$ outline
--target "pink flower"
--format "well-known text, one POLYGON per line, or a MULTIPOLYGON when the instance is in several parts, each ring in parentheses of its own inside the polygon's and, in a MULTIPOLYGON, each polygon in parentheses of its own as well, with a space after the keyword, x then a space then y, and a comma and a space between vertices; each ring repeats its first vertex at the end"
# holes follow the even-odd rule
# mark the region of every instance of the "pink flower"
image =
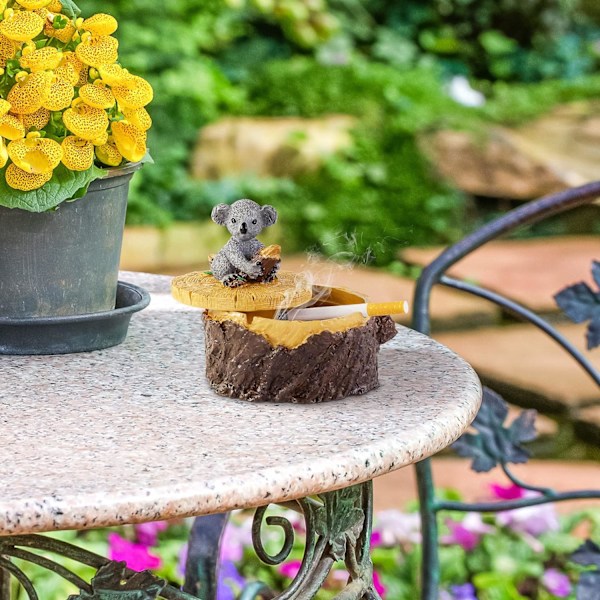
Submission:
POLYGON ((484 523, 479 513, 471 512, 466 514, 463 520, 459 522, 451 519, 445 521, 450 530, 449 534, 441 538, 441 542, 447 544, 457 544, 467 551, 473 550, 478 544, 482 535, 493 532, 494 528, 484 523))
POLYGON ((373 585, 378 594, 383 598, 385 598, 386 590, 386 589, 377 571, 373 571, 373 585))
POLYGON ((490 489, 494 497, 502 500, 511 500, 523 498, 525 495, 526 490, 515 484, 511 484, 507 486, 503 486, 499 484, 492 483, 490 486, 490 489))
POLYGON ((231 561, 235 563, 242 560, 245 546, 252 546, 252 535, 251 530, 252 524, 251 520, 246 519, 239 526, 231 522, 227 523, 222 537, 220 551, 220 557, 222 561, 227 560, 231 561))
POLYGON ((375 546, 379 545, 389 547, 396 545, 411 544, 417 543, 421 541, 420 525, 420 517, 418 513, 404 513, 400 511, 392 509, 379 512, 376 516, 376 529, 372 535, 372 544, 375 546))
POLYGON ((297 575, 300 570, 302 563, 300 560, 293 560, 286 563, 281 564, 278 568, 279 573, 285 577, 290 579, 294 579, 297 575))
POLYGON ((109 559, 116 561, 124 561, 129 569, 136 571, 153 570, 161 567, 161 561, 160 557, 150 554, 146 546, 128 540, 115 533, 110 533, 108 537, 109 547, 109 559))
POLYGON ((147 546, 156 546, 158 539, 158 534, 168 528, 168 523, 165 521, 158 521, 154 522, 142 523, 134 526, 137 540, 140 544, 147 546))
POLYGON ((564 598, 570 595, 571 591, 571 584, 567 575, 553 568, 546 570, 541 580, 542 583, 549 593, 559 598, 564 598))
MULTIPOLYGON (((496 522, 501 526, 505 526, 516 532, 527 534, 537 537, 546 532, 551 531, 555 531, 559 529, 559 523, 555 508, 553 504, 543 504, 541 505, 533 506, 500 512, 496 515, 496 522)), ((525 491, 522 497, 527 498, 537 497, 541 494, 531 491, 525 491)))

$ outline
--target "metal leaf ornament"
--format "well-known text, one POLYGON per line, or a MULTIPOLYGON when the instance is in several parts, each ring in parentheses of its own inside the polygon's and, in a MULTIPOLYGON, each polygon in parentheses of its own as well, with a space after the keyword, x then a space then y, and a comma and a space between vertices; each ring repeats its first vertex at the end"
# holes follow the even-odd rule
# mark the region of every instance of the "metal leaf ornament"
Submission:
MULTIPOLYGON (((587 345, 588 351, 600 345, 600 291, 596 292, 586 282, 580 282, 562 290, 554 296, 556 303, 563 311, 569 319, 576 323, 582 323, 590 320, 587 331, 587 345)), ((592 267, 592 276, 596 285, 600 288, 600 262, 593 260, 592 267)))
POLYGON ((132 573, 126 566, 126 562, 114 562, 101 567, 91 582, 92 592, 83 591, 78 596, 70 596, 67 600, 156 600, 165 587, 166 582, 147 571, 132 573))
POLYGON ((589 539, 584 544, 577 549, 571 556, 571 560, 581 565, 596 567, 592 570, 583 572, 580 577, 577 589, 577 600, 598 600, 600 596, 600 547, 589 539))
POLYGON ((532 440, 536 438, 535 419, 538 413, 534 410, 524 410, 507 428, 504 423, 508 415, 508 406, 501 396, 488 388, 484 388, 482 407, 471 425, 477 430, 476 434, 466 433, 454 443, 452 447, 459 456, 473 458, 472 469, 477 472, 488 472, 499 464, 516 463, 526 463, 530 454, 521 444, 532 440))

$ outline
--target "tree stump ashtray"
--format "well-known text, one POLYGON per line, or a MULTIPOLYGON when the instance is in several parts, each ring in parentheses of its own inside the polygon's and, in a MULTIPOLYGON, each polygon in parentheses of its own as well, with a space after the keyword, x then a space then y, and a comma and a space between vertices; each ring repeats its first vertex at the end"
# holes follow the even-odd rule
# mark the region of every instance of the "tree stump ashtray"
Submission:
MULTIPOLYGON (((241 260, 226 270, 216 257, 211 260, 212 272, 194 272, 172 279, 172 293, 174 298, 185 304, 204 309, 206 376, 213 389, 219 394, 248 401, 314 403, 338 399, 367 392, 378 386, 377 354, 381 345, 395 336, 396 328, 390 316, 381 312, 398 305, 368 305, 362 296, 341 288, 312 285, 306 276, 278 270, 280 247, 272 246, 247 251, 247 260, 262 267, 247 273, 241 260), (271 258, 271 272, 264 268, 264 256, 271 258), (240 285, 235 277, 244 280, 240 285)), ((247 224, 248 217, 244 214, 240 220, 238 203, 252 203, 250 221, 262 208, 251 201, 242 199, 227 208, 228 226, 233 238, 237 227, 247 224)))

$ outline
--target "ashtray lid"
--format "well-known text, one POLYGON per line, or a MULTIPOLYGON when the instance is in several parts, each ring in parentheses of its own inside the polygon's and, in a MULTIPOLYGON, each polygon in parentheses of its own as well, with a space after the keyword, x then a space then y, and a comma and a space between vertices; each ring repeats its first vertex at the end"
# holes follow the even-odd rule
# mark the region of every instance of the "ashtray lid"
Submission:
POLYGON ((211 274, 206 272, 193 272, 173 278, 171 288, 173 297, 181 303, 199 308, 227 311, 250 312, 291 308, 304 304, 312 298, 312 286, 304 274, 284 271, 279 271, 275 280, 268 283, 248 283, 241 286, 232 288, 224 285, 211 274))

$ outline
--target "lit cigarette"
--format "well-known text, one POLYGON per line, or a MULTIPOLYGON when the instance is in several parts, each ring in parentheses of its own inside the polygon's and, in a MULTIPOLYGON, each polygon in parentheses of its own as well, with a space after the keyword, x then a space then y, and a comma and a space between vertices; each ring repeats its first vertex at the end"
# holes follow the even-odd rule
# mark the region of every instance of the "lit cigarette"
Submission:
POLYGON ((353 304, 293 309, 286 313, 284 318, 288 320, 320 320, 340 317, 359 312, 365 317, 378 316, 383 316, 395 314, 408 314, 409 306, 407 301, 400 301, 398 302, 353 304))

